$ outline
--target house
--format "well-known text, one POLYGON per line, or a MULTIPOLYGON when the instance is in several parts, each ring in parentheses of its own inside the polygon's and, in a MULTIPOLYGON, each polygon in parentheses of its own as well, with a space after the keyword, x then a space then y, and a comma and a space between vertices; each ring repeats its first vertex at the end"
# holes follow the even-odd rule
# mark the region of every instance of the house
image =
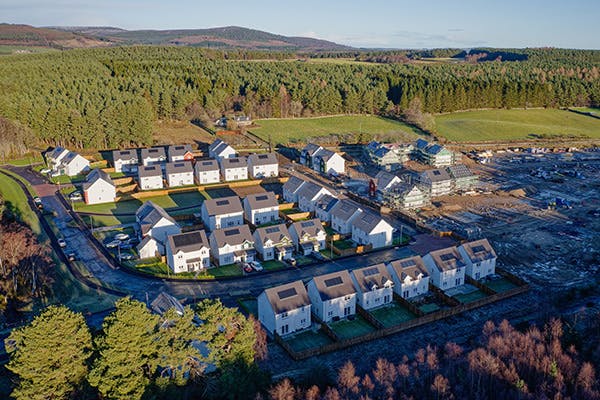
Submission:
POLYGON ((312 182, 306 182, 300 189, 297 193, 298 199, 298 208, 305 212, 311 212, 315 211, 315 206, 317 201, 321 196, 326 195, 332 195, 332 193, 328 190, 323 187, 312 182))
POLYGON ((247 159, 248 167, 248 171, 251 178, 256 179, 260 179, 270 177, 277 177, 279 174, 279 165, 277 157, 275 153, 268 153, 264 154, 251 154, 247 159))
POLYGON ((253 225, 260 225, 274 222, 279 219, 279 206, 275 194, 272 192, 267 192, 265 193, 251 194, 245 197, 243 201, 244 214, 247 221, 253 225))
POLYGON ((47 165, 53 172, 58 170, 60 165, 63 158, 66 157, 69 152, 66 148, 59 146, 54 148, 54 149, 50 151, 45 153, 45 157, 47 165))
POLYGON ((125 173, 130 172, 137 172, 139 161, 138 157, 137 150, 133 149, 126 150, 115 150, 112 152, 113 164, 115 171, 119 173, 121 172, 125 173))
POLYGON ((391 246, 393 242, 393 232, 394 228, 380 216, 373 213, 364 211, 355 218, 351 224, 352 240, 361 245, 371 245, 373 249, 391 246))
POLYGON ((311 306, 308 294, 302 282, 298 280, 290 283, 266 289, 257 297, 258 307, 258 318, 268 332, 282 336, 307 329, 311 326, 311 306))
POLYGON ((387 268, 391 276, 394 283, 394 291, 402 298, 407 299, 428 293, 429 289, 429 274, 421 257, 419 255, 392 261, 387 264, 387 268))
POLYGON ((149 190, 160 189, 164 187, 163 181, 163 177, 162 168, 158 165, 152 165, 148 166, 140 166, 138 169, 138 183, 141 190, 149 190))
POLYGON ((388 191, 392 189, 396 186, 402 183, 402 181, 399 177, 394 174, 384 171, 379 171, 375 177, 375 181, 376 187, 378 192, 382 193, 388 191))
POLYGON ((75 176, 90 170, 90 164, 88 160, 77 153, 68 150, 62 147, 56 147, 50 152, 46 154, 46 160, 49 167, 52 171, 52 176, 66 175, 67 176, 75 176))
POLYGON ((234 119, 235 123, 239 126, 248 126, 252 124, 252 120, 250 116, 240 115, 242 116, 235 116, 234 119))
POLYGON ((389 191, 382 193, 382 200, 384 204, 393 209, 405 210, 421 208, 430 204, 430 198, 427 190, 420 188, 417 184, 402 183, 395 186, 389 191))
POLYGON ((173 163, 179 161, 193 161, 194 157, 191 145, 188 144, 184 145, 172 145, 168 147, 168 154, 169 162, 173 163))
POLYGON ((174 187, 190 185, 194 185, 194 169, 191 161, 179 161, 167 163, 165 169, 167 182, 169 187, 174 187))
POLYGON ((329 194, 325 194, 320 197, 315 203, 315 216, 324 222, 331 224, 331 209, 337 204, 339 200, 335 197, 329 194))
POLYGON ((312 169, 313 167, 313 157, 315 153, 323 149, 321 146, 312 143, 308 143, 301 151, 300 158, 300 163, 312 169))
POLYGON ((365 155, 368 161, 382 169, 388 171, 392 171, 401 168, 403 164, 410 159, 410 156, 414 150, 413 144, 389 143, 380 143, 376 141, 371 141, 364 149, 365 155))
POLYGON ((116 192, 116 188, 112 180, 108 174, 100 169, 95 169, 86 176, 86 181, 83 185, 83 190, 84 200, 86 204, 97 204, 111 202, 115 202, 116 192))
POLYGON ((326 243, 326 232, 320 220, 318 219, 313 219, 311 220, 294 222, 294 223, 290 225, 289 232, 296 249, 296 251, 302 255, 307 255, 325 249, 326 243))
POLYGON ((478 181, 478 176, 472 173, 472 172, 466 165, 462 164, 458 164, 447 167, 446 169, 453 181, 453 190, 457 192, 463 192, 472 190, 477 185, 478 181))
POLYGON ((247 224, 238 226, 214 230, 211 234, 209 240, 211 248, 211 254, 215 263, 219 266, 229 265, 238 262, 249 262, 255 260, 256 251, 254 247, 254 240, 247 224))
POLYGON ((163 291, 161 291, 157 297, 150 303, 150 309, 157 314, 162 316, 171 309, 175 309, 175 311, 179 316, 183 316, 185 311, 184 306, 173 296, 163 291))
POLYGON ((431 280, 434 285, 443 290, 447 290, 465 284, 465 278, 466 263, 455 246, 433 251, 423 256, 423 261, 431 277, 431 280))
POLYGON ((220 183, 220 168, 217 161, 213 159, 206 160, 200 160, 196 162, 195 167, 195 177, 197 185, 202 185, 216 183, 220 183))
POLYGON ((151 148, 145 148, 141 150, 141 156, 143 166, 159 165, 165 163, 167 160, 164 147, 153 147, 151 148))
POLYGON ((345 174, 345 161, 343 157, 339 154, 330 150, 325 149, 321 149, 313 155, 313 164, 312 168, 316 171, 329 175, 341 175, 345 174))
POLYGON ((243 157, 225 158, 220 161, 221 171, 222 176, 225 182, 241 180, 245 180, 248 179, 248 169, 246 157, 241 156, 243 157))
POLYGON ((210 267, 210 246, 204 230, 197 230, 168 236, 166 248, 166 258, 167 264, 174 273, 189 272, 196 272, 210 267))
POLYGON ((209 145, 209 150, 208 154, 210 158, 216 159, 219 161, 228 158, 232 158, 236 156, 236 151, 230 146, 226 143, 220 139, 216 139, 214 142, 209 145))
POLYGON ((378 307, 391 303, 393 300, 393 291, 394 283, 390 274, 383 263, 379 263, 368 267, 352 270, 350 274, 352 281, 357 292, 356 298, 359 305, 366 310, 378 307))
POLYGON ((466 263, 465 273, 473 279, 478 280, 484 277, 495 274, 495 270, 497 255, 487 239, 482 239, 470 242, 464 243, 458 247, 458 251, 462 256, 466 263))
POLYGON ((346 234, 351 233, 352 229, 351 224, 357 216, 362 213, 361 207, 356 203, 348 199, 344 199, 337 202, 332 208, 330 213, 331 217, 331 228, 341 234, 346 234))
POLYGON ((348 271, 344 270, 332 273, 315 277, 308 282, 307 287, 308 295, 312 305, 312 310, 317 317, 326 323, 351 316, 356 313, 356 292, 348 271))
POLYGON ((298 203, 298 192, 302 186, 307 182, 301 179, 296 176, 291 176, 288 180, 282 187, 284 200, 290 203, 298 203))
POLYGON ((255 248, 263 260, 286 260, 292 258, 294 247, 290 234, 285 224, 279 224, 266 227, 257 228, 254 233, 255 248))
POLYGON ((437 167, 449 166, 454 164, 455 160, 455 154, 439 144, 431 144, 422 139, 418 139, 415 145, 415 155, 423 163, 437 167))
POLYGON ((425 188, 426 187, 429 192, 430 197, 435 197, 440 196, 447 195, 452 193, 453 180, 445 169, 433 169, 431 170, 424 171, 419 175, 419 179, 425 188))
POLYGON ((181 228, 171 216, 161 207, 150 201, 146 201, 136 212, 136 222, 138 225, 138 230, 141 241, 137 248, 139 253, 140 258, 145 258, 154 257, 158 254, 164 254, 165 250, 165 245, 168 236, 181 233, 181 228))
POLYGON ((228 197, 209 199, 205 200, 201 206, 201 212, 202 220, 206 228, 211 231, 223 228, 236 226, 244 224, 243 215, 243 209, 239 197, 235 196, 230 196, 228 197))

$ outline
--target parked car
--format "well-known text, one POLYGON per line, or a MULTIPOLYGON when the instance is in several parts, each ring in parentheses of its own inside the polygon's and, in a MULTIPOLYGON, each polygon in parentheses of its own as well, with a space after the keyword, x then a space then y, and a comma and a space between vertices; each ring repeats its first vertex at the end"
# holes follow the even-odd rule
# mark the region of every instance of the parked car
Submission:
POLYGON ((42 174, 47 174, 51 172, 52 170, 48 168, 43 168, 45 169, 41 169, 39 172, 42 174))
POLYGON ((242 268, 244 272, 249 273, 253 272, 255 270, 247 263, 243 263, 242 268))
POLYGON ((120 242, 119 247, 122 250, 128 250, 133 248, 134 246, 134 245, 128 242, 120 242))
POLYGON ((81 192, 79 191, 75 191, 69 194, 69 199, 72 201, 79 201, 83 200, 83 196, 81 192))
POLYGON ((257 261, 252 261, 248 263, 250 264, 250 266, 256 271, 263 271, 263 266, 257 261))
POLYGON ((72 252, 67 254, 67 257, 69 261, 76 261, 76 254, 72 252))
POLYGON ((292 258, 288 259, 287 261, 290 265, 295 267, 297 264, 297 263, 296 259, 292 258))
POLYGON ((117 240, 112 240, 112 241, 105 243, 105 247, 110 249, 112 248, 116 248, 120 246, 121 244, 121 242, 117 240))
POLYGON ((43 207, 42 200, 38 197, 37 196, 33 198, 34 204, 40 209, 44 208, 43 207))
POLYGON ((65 248, 67 245, 66 241, 62 238, 59 238, 58 240, 58 244, 61 248, 65 248))
POLYGON ((132 260, 134 259, 134 255, 130 253, 123 253, 119 255, 119 260, 124 261, 128 260, 132 260))
POLYGON ((114 240, 122 241, 122 242, 127 240, 131 237, 128 234, 124 233, 119 233, 114 236, 114 240))

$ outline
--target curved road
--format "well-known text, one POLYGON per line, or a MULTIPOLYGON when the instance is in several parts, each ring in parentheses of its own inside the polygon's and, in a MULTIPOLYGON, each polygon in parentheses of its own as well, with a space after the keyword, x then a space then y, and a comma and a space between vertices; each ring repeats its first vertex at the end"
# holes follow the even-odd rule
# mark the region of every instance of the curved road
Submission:
POLYGON ((413 253, 408 248, 388 249, 364 255, 333 261, 325 262, 317 265, 265 274, 257 273, 233 280, 200 282, 194 281, 171 281, 132 274, 114 267, 104 255, 80 230, 68 225, 73 219, 56 194, 56 186, 45 181, 45 179, 27 167, 4 166, 4 167, 21 176, 31 184, 43 202, 44 208, 55 212, 55 223, 67 243, 67 249, 76 253, 79 260, 84 263, 92 276, 109 286, 128 294, 141 301, 152 300, 162 291, 169 293, 181 300, 193 301, 198 299, 220 297, 226 304, 234 304, 236 297, 259 294, 263 289, 299 279, 309 279, 313 276, 345 269, 353 269, 381 262, 404 257, 413 253))

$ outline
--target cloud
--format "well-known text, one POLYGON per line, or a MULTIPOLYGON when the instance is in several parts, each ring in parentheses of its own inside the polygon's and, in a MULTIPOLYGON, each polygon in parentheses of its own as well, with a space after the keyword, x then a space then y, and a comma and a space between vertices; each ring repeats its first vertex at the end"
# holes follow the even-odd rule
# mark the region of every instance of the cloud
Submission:
MULTIPOLYGON (((464 37, 464 35, 454 34, 433 34, 410 31, 398 31, 392 34, 394 38, 394 44, 399 47, 404 48, 422 48, 445 47, 465 47, 482 46, 486 44, 486 42, 481 40, 476 40, 464 37)), ((456 31, 458 34, 464 32, 462 31, 456 31)))

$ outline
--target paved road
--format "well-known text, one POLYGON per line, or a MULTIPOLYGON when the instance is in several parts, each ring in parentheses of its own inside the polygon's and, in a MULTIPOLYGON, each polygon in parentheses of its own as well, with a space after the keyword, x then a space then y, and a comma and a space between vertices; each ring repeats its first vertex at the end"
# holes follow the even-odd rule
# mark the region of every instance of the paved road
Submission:
POLYGON ((84 263, 92 276, 112 287, 122 291, 141 301, 152 299, 162 291, 169 293, 180 299, 194 300, 209 297, 219 297, 229 304, 235 303, 235 296, 250 294, 257 295, 265 288, 300 279, 307 280, 313 276, 345 269, 353 269, 408 256, 414 253, 407 247, 388 249, 355 257, 331 261, 307 267, 267 274, 256 273, 240 279, 210 282, 169 281, 131 274, 115 267, 79 229, 68 225, 72 218, 55 193, 56 187, 45 182, 43 178, 26 167, 6 167, 29 181, 40 197, 45 208, 55 212, 55 223, 66 241, 69 249, 77 254, 78 259, 84 263))

